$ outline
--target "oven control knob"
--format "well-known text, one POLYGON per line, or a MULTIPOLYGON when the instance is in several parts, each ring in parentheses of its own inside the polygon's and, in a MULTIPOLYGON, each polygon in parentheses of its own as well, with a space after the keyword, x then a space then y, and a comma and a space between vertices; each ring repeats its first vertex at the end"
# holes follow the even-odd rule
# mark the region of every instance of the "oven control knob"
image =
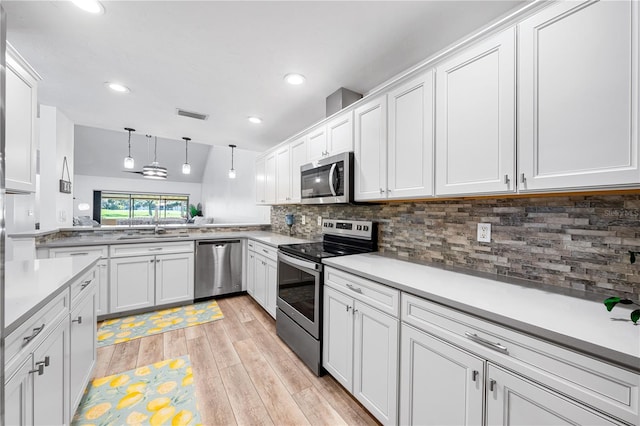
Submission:
POLYGON ((368 225, 364 225, 363 228, 364 231, 368 231, 369 229, 368 225))
POLYGON ((362 225, 357 225, 357 229, 358 231, 362 230, 362 225))

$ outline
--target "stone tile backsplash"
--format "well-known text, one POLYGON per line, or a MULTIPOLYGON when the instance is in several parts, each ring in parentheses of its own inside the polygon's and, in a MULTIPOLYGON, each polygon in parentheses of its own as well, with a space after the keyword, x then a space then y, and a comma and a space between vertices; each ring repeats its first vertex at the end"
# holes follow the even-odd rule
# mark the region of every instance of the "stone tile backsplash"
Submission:
POLYGON ((380 204, 310 206, 306 205, 273 206, 271 210, 272 231, 288 235, 289 230, 284 221, 285 214, 292 213, 296 216, 292 235, 304 238, 320 238, 320 228, 317 224, 317 216, 334 219, 372 220, 377 222, 379 250, 414 259, 473 269, 478 271, 531 280, 545 284, 612 295, 627 295, 637 300, 640 296, 640 262, 630 263, 629 250, 640 251, 640 194, 619 195, 555 196, 527 198, 493 198, 449 200, 445 201, 395 202, 380 204), (479 222, 491 223, 491 243, 476 242, 476 227, 479 222), (301 224, 302 215, 306 216, 306 225, 301 224))

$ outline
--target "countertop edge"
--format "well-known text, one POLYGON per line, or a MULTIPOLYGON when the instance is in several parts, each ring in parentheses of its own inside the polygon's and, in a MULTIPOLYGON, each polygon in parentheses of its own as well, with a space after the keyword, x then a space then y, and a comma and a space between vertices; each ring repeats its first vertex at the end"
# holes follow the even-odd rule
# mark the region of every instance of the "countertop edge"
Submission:
MULTIPOLYGON (((640 373, 639 358, 595 344, 581 340, 540 327, 531 325, 513 318, 506 317, 450 299, 424 291, 418 290, 393 281, 375 276, 348 266, 337 264, 332 264, 331 259, 326 259, 325 265, 396 289, 440 304, 477 317, 514 330, 525 333, 533 337, 545 340, 562 347, 576 351, 586 356, 609 362, 633 372, 640 373)), ((501 281, 506 285, 516 285, 507 282, 501 281)))
POLYGON ((9 335, 13 332, 28 318, 32 316, 43 307, 61 293, 69 288, 70 284, 81 275, 85 273, 95 266, 100 259, 100 256, 95 256, 95 258, 73 276, 46 297, 37 303, 27 311, 14 320, 11 324, 5 325, 4 333, 5 337, 9 335))

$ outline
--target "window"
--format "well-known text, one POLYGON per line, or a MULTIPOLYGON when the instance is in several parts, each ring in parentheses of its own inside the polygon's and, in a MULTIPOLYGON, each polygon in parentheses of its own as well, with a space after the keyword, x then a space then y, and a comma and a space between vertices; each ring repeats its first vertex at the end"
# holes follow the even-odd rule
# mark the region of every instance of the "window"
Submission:
POLYGON ((128 193, 120 192, 94 191, 94 206, 93 219, 104 225, 130 225, 160 223, 184 223, 188 218, 188 211, 189 199, 188 195, 178 194, 128 193))

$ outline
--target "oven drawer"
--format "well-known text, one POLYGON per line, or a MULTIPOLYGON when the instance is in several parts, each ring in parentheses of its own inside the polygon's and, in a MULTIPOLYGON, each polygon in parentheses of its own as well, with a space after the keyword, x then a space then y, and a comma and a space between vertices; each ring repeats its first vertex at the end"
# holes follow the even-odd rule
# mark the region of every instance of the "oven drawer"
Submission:
POLYGON ((640 382, 640 374, 632 372, 534 337, 501 326, 403 292, 402 299, 402 321, 415 327, 481 356, 575 399, 633 424, 639 424, 640 382))
POLYGON ((324 273, 324 284, 343 292, 356 299, 364 302, 378 309, 395 317, 399 317, 399 312, 400 292, 395 289, 330 267, 326 267, 324 273))

